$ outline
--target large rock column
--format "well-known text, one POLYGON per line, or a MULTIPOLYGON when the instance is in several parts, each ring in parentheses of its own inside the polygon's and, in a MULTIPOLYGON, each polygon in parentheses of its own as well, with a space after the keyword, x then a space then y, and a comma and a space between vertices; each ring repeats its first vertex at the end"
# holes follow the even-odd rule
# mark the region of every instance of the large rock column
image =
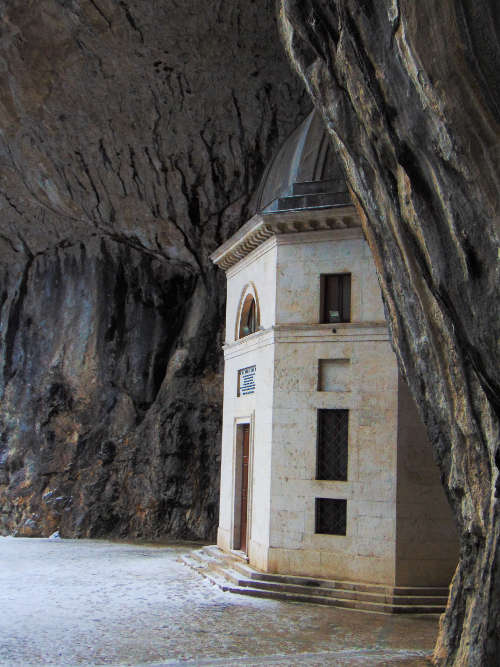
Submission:
POLYGON ((284 43, 294 64, 326 122, 341 157, 376 264, 398 360, 424 418, 446 490, 456 516, 461 538, 461 555, 435 654, 437 664, 494 665, 500 653, 499 448, 499 364, 500 320, 498 316, 500 265, 498 258, 500 87, 499 9, 494 1, 424 1, 280 0, 280 17, 284 43))

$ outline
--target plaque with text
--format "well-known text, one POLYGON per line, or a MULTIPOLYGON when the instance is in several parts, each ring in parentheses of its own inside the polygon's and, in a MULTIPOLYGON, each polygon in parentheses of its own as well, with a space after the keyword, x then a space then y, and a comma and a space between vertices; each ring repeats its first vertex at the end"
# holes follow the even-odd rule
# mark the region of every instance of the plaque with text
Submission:
POLYGON ((237 396, 243 396, 255 393, 255 382, 256 366, 255 365, 238 370, 238 375, 237 396))

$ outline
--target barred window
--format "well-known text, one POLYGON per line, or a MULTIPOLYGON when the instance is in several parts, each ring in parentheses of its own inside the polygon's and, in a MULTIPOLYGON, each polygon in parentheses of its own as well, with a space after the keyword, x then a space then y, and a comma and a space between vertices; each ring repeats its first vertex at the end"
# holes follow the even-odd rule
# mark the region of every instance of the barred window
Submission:
POLYGON ((315 533, 320 534, 346 535, 347 500, 335 499, 316 498, 315 503, 316 518, 315 525, 315 533))
POLYGON ((321 480, 347 481, 348 463, 348 410, 326 409, 319 409, 318 414, 317 439, 317 464, 316 479, 321 480))

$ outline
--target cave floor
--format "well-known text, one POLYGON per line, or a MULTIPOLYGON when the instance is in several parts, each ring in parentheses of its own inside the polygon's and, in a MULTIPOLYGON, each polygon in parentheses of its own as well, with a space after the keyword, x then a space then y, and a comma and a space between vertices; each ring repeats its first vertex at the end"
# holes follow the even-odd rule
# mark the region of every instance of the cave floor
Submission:
POLYGON ((185 566, 177 559, 191 547, 177 544, 157 546, 89 540, 56 540, 0 537, 0 665, 7 665, 171 665, 336 665, 427 665, 437 631, 438 617, 398 617, 318 606, 249 598, 222 592, 185 566))

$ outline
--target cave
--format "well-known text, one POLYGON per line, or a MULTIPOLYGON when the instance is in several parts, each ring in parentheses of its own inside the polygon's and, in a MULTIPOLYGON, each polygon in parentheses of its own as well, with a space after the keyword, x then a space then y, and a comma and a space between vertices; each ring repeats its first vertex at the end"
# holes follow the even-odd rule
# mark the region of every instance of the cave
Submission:
POLYGON ((11 0, 2 7, 0 122, 0 533, 24 536, 102 537, 215 539, 218 511, 223 363, 219 350, 224 336, 224 279, 209 257, 250 217, 259 180, 284 140, 315 106, 326 125, 373 259, 399 370, 419 410, 460 536, 460 558, 435 653, 436 664, 495 665, 499 651, 499 372, 498 263, 500 82, 499 77, 499 9, 493 0, 430 1, 286 0, 187 2, 11 0))

